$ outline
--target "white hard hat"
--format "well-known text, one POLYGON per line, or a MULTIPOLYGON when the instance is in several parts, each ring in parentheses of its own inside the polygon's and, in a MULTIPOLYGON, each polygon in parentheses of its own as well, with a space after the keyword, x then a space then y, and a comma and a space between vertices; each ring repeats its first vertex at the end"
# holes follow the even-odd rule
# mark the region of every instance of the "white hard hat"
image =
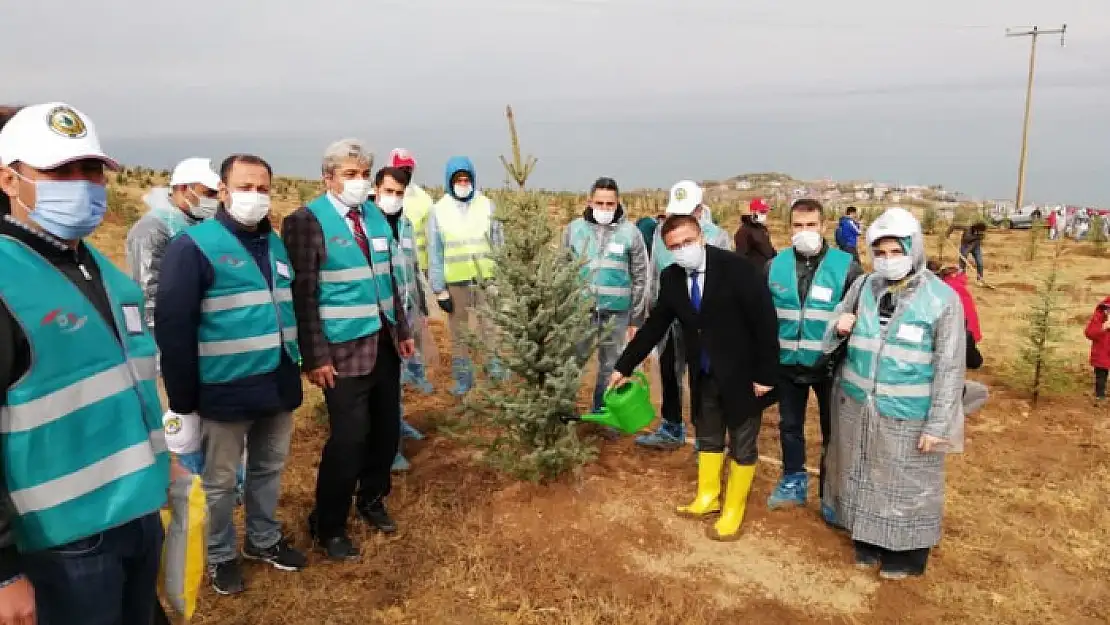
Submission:
POLYGON ((699 185, 695 182, 690 180, 684 180, 675 184, 671 189, 668 204, 665 212, 669 215, 691 215, 702 202, 703 198, 703 191, 699 185))
POLYGON ((884 238, 896 238, 901 239, 921 233, 920 225, 917 219, 908 210, 898 207, 887 208, 870 226, 867 231, 867 237, 868 245, 872 245, 877 241, 884 238))
POLYGON ((71 162, 90 158, 100 160, 111 169, 119 169, 118 162, 108 157, 102 150, 94 124, 89 118, 79 111, 62 102, 53 102, 25 107, 18 111, 0 131, 0 164, 7 166, 17 161, 38 170, 50 170, 71 162))
POLYGON ((201 425, 199 416, 195 414, 178 414, 168 410, 163 417, 163 426, 167 449, 174 454, 189 454, 199 451, 201 446, 201 425))
POLYGON ((183 160, 174 168, 170 178, 169 186, 186 185, 199 183, 212 190, 217 190, 220 182, 219 176, 212 168, 210 159, 194 157, 183 160))

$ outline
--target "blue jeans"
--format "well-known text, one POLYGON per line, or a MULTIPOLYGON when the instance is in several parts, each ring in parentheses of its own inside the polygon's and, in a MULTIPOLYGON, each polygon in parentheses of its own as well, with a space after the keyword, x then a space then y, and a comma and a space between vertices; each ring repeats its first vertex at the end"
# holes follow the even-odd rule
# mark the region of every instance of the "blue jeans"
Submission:
MULTIPOLYGON (((592 411, 597 412, 603 404, 603 397, 615 365, 625 346, 625 335, 630 323, 630 314, 626 311, 599 311, 594 313, 594 331, 599 340, 597 348, 598 362, 596 379, 592 402, 592 411), (612 329, 605 335, 600 335, 602 329, 611 319, 613 323, 612 329)), ((589 357, 587 340, 578 345, 578 357, 580 362, 584 364, 589 357)))
POLYGON ((974 244, 969 246, 961 248, 960 252, 963 258, 960 259, 959 266, 961 271, 966 271, 966 264, 964 257, 973 260, 976 266, 977 274, 978 279, 982 279, 984 274, 984 265, 982 255, 981 244, 974 244))
POLYGON ((157 603, 156 590, 163 540, 163 529, 158 513, 152 513, 123 525, 60 547, 24 555, 22 561, 25 575, 34 587, 38 625, 151 625, 157 603))
POLYGON ((208 506, 208 565, 214 565, 237 559, 237 545, 233 514, 236 504, 236 473, 241 464, 245 443, 247 452, 247 466, 243 497, 246 516, 245 530, 249 544, 265 550, 276 544, 282 537, 281 527, 275 517, 280 491, 280 480, 288 453, 293 427, 292 414, 283 413, 249 421, 227 422, 202 419, 202 433, 205 449, 205 462, 202 479, 208 506))
POLYGON ((818 405, 820 430, 822 435, 822 450, 820 466, 820 487, 823 491, 825 475, 825 451, 828 445, 831 425, 831 395, 832 381, 827 379, 812 384, 796 382, 784 376, 778 385, 780 422, 780 438, 783 460, 783 475, 800 474, 805 473, 806 454, 805 431, 806 411, 811 387, 816 395, 818 405))

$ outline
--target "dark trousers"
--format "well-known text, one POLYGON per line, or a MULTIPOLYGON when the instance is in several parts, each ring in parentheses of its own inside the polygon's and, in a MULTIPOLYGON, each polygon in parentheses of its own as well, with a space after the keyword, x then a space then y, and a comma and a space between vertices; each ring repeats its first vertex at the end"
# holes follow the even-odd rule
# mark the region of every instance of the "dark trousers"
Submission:
POLYGON ((662 419, 668 423, 676 425, 682 425, 682 381, 679 376, 680 368, 685 369, 684 355, 681 346, 681 331, 676 324, 671 329, 664 341, 659 360, 660 368, 661 392, 662 397, 660 410, 662 419))
POLYGON ((831 420, 831 379, 825 379, 815 383, 799 383, 785 375, 780 381, 778 387, 780 422, 779 423, 784 475, 804 473, 806 459, 805 420, 810 390, 816 395, 819 412, 820 429, 822 437, 819 483, 822 493, 825 479, 825 458, 830 434, 831 420))
POLYGON ((1094 368, 1095 380, 1095 394, 1096 398, 1104 399, 1106 396, 1108 373, 1108 369, 1102 368, 1094 368))
POLYGON ((924 573, 931 550, 930 548, 925 548, 902 551, 894 551, 860 541, 853 541, 857 557, 863 556, 868 559, 878 559, 881 563, 883 569, 919 575, 924 573))
POLYGON ((755 465, 758 459, 757 440, 761 421, 760 414, 740 416, 737 422, 726 426, 725 421, 726 417, 720 395, 719 388, 712 375, 703 375, 698 379, 699 393, 694 403, 693 420, 699 452, 717 453, 728 450, 728 455, 737 463, 743 465, 755 465))
POLYGON ((383 331, 378 347, 377 358, 371 373, 365 376, 337 378, 335 387, 324 391, 329 414, 330 434, 322 453, 316 489, 316 535, 323 540, 344 534, 352 497, 357 489, 358 502, 375 502, 389 494, 391 486, 390 468, 398 449, 400 430, 400 359, 388 334, 383 331))
POLYGON ((79 540, 60 547, 22 556, 23 571, 34 588, 38 625, 152 625, 157 604, 156 590, 163 540, 163 529, 159 515, 154 513, 88 538, 79 540))

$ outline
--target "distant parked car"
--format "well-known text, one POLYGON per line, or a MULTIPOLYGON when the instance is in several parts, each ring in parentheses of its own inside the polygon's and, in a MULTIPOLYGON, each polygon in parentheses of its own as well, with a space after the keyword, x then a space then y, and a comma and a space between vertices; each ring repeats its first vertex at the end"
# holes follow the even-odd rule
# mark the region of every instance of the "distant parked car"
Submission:
POLYGON ((1043 220, 1047 214, 1047 210, 1042 207, 1032 204, 1019 208, 1014 207, 1012 203, 997 202, 990 212, 990 218, 992 225, 1005 228, 1024 229, 1031 228, 1035 222, 1043 220))

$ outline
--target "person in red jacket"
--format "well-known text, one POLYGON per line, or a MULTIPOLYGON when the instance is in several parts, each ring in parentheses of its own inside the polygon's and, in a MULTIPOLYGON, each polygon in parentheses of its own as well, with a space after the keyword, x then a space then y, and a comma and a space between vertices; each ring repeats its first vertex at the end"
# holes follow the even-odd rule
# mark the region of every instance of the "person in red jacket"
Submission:
POLYGON ((1087 325, 1085 332, 1086 338, 1092 342, 1090 357, 1090 364, 1094 368, 1095 380, 1095 401, 1096 405, 1103 403, 1106 397, 1106 392, 1108 373, 1110 369, 1110 314, 1110 297, 1106 297, 1096 308, 1087 325))
POLYGON ((967 273, 951 266, 943 267, 935 260, 928 260, 928 269, 936 275, 958 295, 963 309, 967 328, 977 344, 982 341, 982 334, 976 305, 968 287, 968 278, 967 273))

